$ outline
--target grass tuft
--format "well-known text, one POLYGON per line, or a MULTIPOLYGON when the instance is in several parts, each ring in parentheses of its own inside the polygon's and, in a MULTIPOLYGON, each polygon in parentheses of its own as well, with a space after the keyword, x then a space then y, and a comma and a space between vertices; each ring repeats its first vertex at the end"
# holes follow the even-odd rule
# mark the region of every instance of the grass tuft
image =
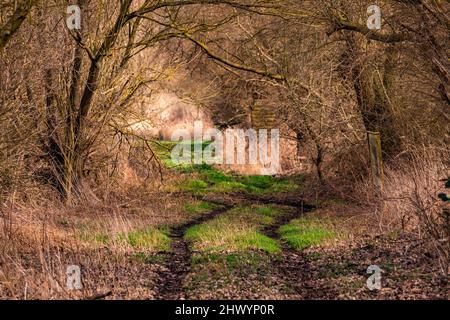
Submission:
POLYGON ((273 217, 277 217, 283 214, 285 214, 285 211, 281 209, 274 205, 270 205, 272 206, 259 206, 255 208, 256 214, 257 212, 260 216, 261 215, 273 218, 273 217))
POLYGON ((203 201, 195 201, 197 202, 186 203, 184 207, 185 207, 185 211, 189 213, 190 214, 199 214, 208 212, 212 211, 218 207, 218 205, 209 202, 203 201))
POLYGON ((118 242, 127 244, 134 248, 144 248, 153 251, 169 251, 171 242, 170 238, 168 235, 168 230, 163 229, 163 230, 153 227, 149 227, 143 230, 138 230, 120 234, 117 237, 118 242))
POLYGON ((273 218, 258 213, 254 207, 235 208, 224 215, 202 224, 193 226, 186 231, 185 239, 191 242, 194 250, 211 253, 224 252, 240 252, 248 250, 261 250, 270 253, 276 253, 281 251, 277 241, 264 235, 258 231, 260 228, 271 223, 273 218))
POLYGON ((286 242, 295 249, 302 250, 312 246, 320 245, 326 240, 332 239, 336 237, 336 235, 329 224, 325 221, 315 219, 301 218, 293 220, 288 224, 281 227, 278 232, 282 240, 286 242))

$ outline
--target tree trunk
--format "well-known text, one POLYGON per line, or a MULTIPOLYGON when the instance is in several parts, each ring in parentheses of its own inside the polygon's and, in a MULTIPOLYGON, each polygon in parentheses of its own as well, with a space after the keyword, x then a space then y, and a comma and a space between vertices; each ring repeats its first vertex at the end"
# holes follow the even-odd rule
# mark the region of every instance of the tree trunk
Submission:
POLYGON ((297 146, 296 151, 297 157, 300 157, 302 153, 302 143, 304 139, 304 135, 301 129, 295 129, 296 138, 297 146))
POLYGON ((46 103, 45 118, 45 122, 47 131, 46 134, 45 149, 53 168, 53 176, 51 180, 52 185, 59 191, 62 197, 71 202, 74 186, 74 180, 76 179, 74 173, 74 162, 76 158, 75 154, 70 150, 70 146, 66 143, 61 143, 60 135, 61 131, 58 124, 58 107, 55 92, 54 74, 53 70, 46 70, 44 78, 46 95, 45 99, 46 103))
POLYGON ((388 160, 396 156, 401 150, 401 138, 395 125, 394 116, 394 107, 391 99, 392 81, 394 69, 393 56, 393 52, 391 49, 387 51, 386 58, 382 66, 377 64, 361 66, 359 62, 351 66, 349 61, 356 61, 359 54, 356 40, 352 34, 347 36, 348 51, 345 58, 347 64, 351 69, 351 80, 353 84, 361 117, 367 131, 380 132, 384 157, 388 160))

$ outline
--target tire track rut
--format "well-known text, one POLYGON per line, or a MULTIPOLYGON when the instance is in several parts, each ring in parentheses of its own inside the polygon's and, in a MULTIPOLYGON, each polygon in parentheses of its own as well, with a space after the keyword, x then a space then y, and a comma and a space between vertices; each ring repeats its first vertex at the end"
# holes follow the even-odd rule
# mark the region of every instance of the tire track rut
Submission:
POLYGON ((184 238, 185 232, 191 227, 209 221, 239 205, 260 204, 274 204, 291 206, 297 209, 291 213, 278 217, 274 223, 261 230, 263 234, 279 241, 282 248, 282 259, 274 259, 272 262, 276 271, 284 281, 291 282, 301 277, 303 272, 296 267, 297 264, 304 263, 300 253, 282 241, 281 241, 277 231, 281 226, 287 224, 292 220, 300 217, 306 213, 312 211, 316 207, 304 203, 304 201, 296 199, 283 199, 268 197, 250 196, 246 194, 242 194, 234 196, 232 201, 223 201, 216 199, 198 198, 201 200, 208 201, 222 206, 218 208, 186 223, 172 228, 170 232, 170 236, 172 240, 172 251, 161 253, 165 260, 163 267, 158 273, 158 280, 155 286, 155 299, 168 300, 182 300, 186 298, 183 287, 183 283, 191 268, 191 262, 192 252, 188 242, 184 238))
POLYGON ((183 282, 190 270, 191 266, 191 259, 192 253, 188 242, 183 238, 186 230, 195 225, 204 223, 226 212, 234 207, 234 205, 228 204, 221 204, 221 207, 179 226, 173 227, 170 232, 170 236, 173 241, 171 246, 173 251, 169 252, 166 252, 162 254, 165 258, 166 263, 164 265, 162 270, 158 272, 159 274, 158 281, 155 286, 156 293, 154 298, 164 300, 180 300, 185 299, 185 294, 183 288, 183 282))
POLYGON ((294 290, 296 299, 310 300, 311 299, 321 299, 324 295, 328 294, 332 296, 337 296, 337 292, 332 292, 334 288, 329 288, 325 285, 322 292, 317 289, 313 280, 314 274, 314 268, 304 252, 295 249, 282 240, 277 232, 279 228, 293 220, 298 218, 309 212, 313 211, 316 207, 312 205, 305 204, 301 201, 300 204, 294 212, 290 214, 281 216, 272 224, 261 230, 263 234, 279 241, 282 251, 281 257, 271 259, 273 269, 279 279, 289 286, 294 290))

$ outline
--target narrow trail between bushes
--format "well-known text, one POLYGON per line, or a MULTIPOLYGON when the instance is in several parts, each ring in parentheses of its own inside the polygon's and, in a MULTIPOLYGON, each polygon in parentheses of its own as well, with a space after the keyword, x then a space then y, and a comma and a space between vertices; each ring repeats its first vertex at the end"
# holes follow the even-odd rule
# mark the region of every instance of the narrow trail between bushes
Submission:
POLYGON ((173 241, 171 246, 172 250, 171 252, 163 253, 166 261, 162 269, 159 273, 158 282, 155 287, 156 292, 155 299, 172 300, 176 300, 185 299, 185 294, 183 288, 183 282, 190 270, 191 259, 192 253, 188 242, 184 238, 185 232, 191 227, 205 222, 211 220, 233 208, 233 205, 223 204, 221 207, 179 226, 173 227, 170 231, 170 236, 173 241))
POLYGON ((282 250, 281 255, 271 259, 272 268, 279 279, 291 285, 299 299, 313 299, 315 296, 310 294, 314 288, 309 286, 307 278, 310 273, 310 267, 302 252, 295 249, 282 240, 278 232, 279 228, 289 223, 293 220, 301 217, 305 214, 314 210, 316 206, 306 204, 301 200, 294 200, 290 199, 285 202, 279 199, 270 198, 268 203, 284 204, 295 207, 297 209, 289 214, 279 216, 274 223, 261 230, 262 233, 271 238, 278 240, 281 250, 282 250))
MULTIPOLYGON (((292 215, 295 218, 296 215, 301 215, 314 209, 314 206, 305 203, 302 198, 294 198, 291 196, 286 195, 272 196, 266 196, 254 195, 250 193, 237 193, 232 195, 235 200, 240 200, 246 202, 254 203, 258 203, 266 205, 271 205, 269 204, 288 206, 296 208, 297 210, 296 214, 292 215)), ((287 219, 282 219, 285 221, 287 219)))

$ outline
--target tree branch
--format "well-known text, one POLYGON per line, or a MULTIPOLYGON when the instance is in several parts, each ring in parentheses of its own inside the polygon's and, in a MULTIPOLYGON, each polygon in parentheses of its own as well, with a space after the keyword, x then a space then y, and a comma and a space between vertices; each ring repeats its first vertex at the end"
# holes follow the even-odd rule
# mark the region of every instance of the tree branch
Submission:
POLYGON ((272 73, 269 71, 251 67, 240 64, 230 61, 225 58, 220 56, 212 51, 208 46, 199 40, 195 39, 193 36, 186 32, 187 33, 183 33, 183 37, 189 40, 198 46, 204 51, 206 55, 215 60, 226 65, 235 69, 253 73, 264 76, 270 78, 274 80, 281 81, 285 80, 285 77, 283 75, 272 73))
POLYGON ((383 33, 379 31, 369 29, 367 26, 358 24, 354 22, 349 21, 341 17, 335 17, 335 24, 333 29, 327 33, 329 37, 332 33, 343 30, 353 31, 364 35, 367 39, 381 42, 386 43, 392 43, 408 41, 414 41, 414 37, 408 34, 402 33, 397 33, 393 32, 388 34, 389 33, 383 33))
POLYGON ((4 25, 0 27, 0 50, 4 48, 9 40, 10 40, 12 36, 19 28, 28 15, 32 8, 37 2, 37 0, 21 0, 17 1, 16 8, 13 14, 10 18, 4 25))

